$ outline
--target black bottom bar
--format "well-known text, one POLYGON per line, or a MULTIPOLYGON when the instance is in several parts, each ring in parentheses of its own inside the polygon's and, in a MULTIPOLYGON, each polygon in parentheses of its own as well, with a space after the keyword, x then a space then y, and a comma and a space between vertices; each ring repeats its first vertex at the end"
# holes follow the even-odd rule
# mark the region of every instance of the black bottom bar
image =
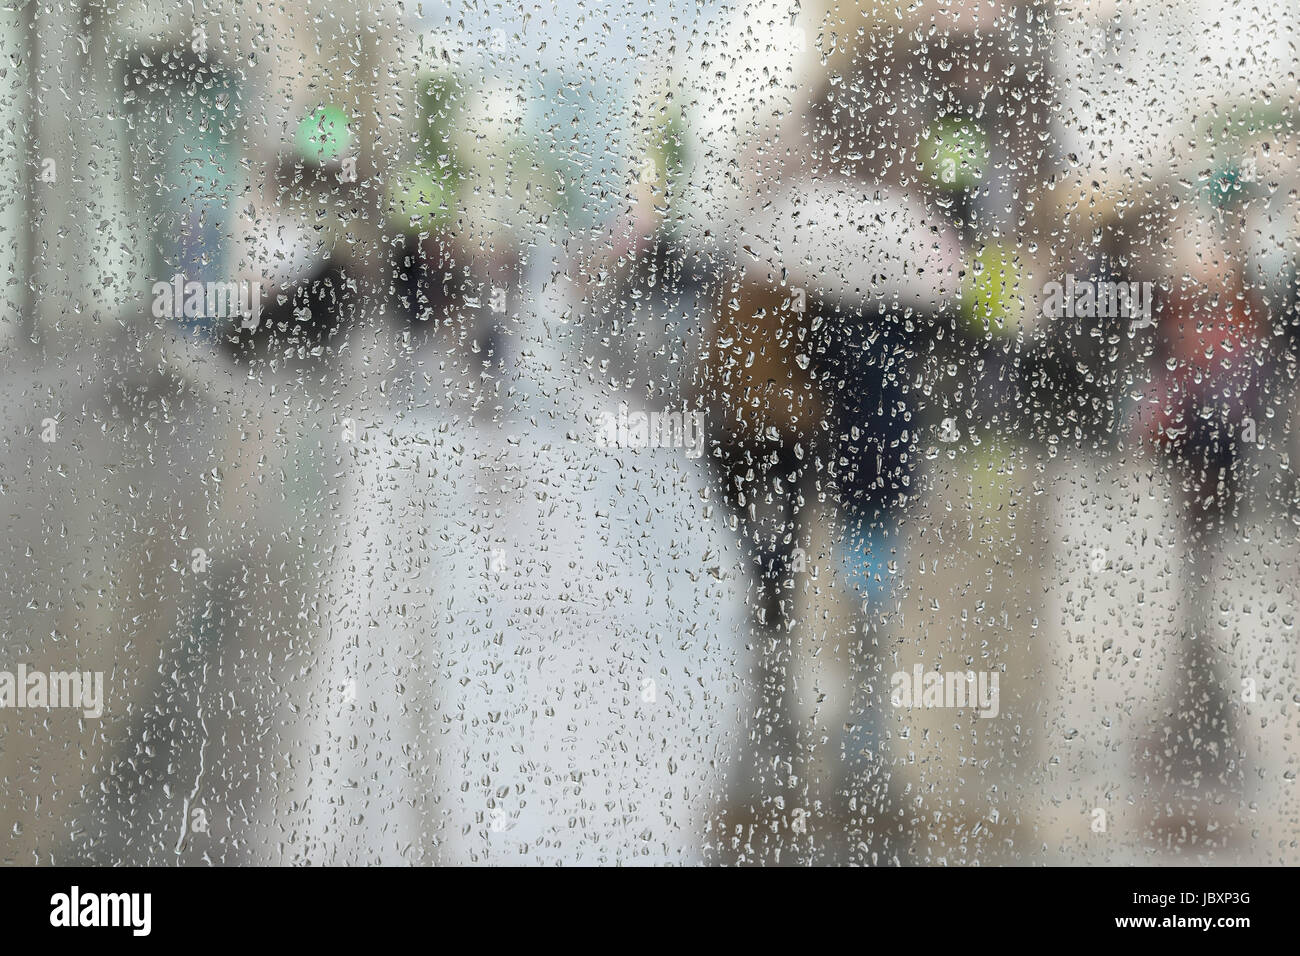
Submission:
POLYGON ((679 946, 701 933, 726 941, 730 952, 747 937, 760 935, 768 951, 785 934, 803 948, 819 936, 829 941, 848 931, 866 946, 887 941, 873 926, 912 927, 904 936, 959 941, 1129 939, 1154 943, 1199 939, 1231 946, 1257 929, 1290 925, 1280 910, 1293 896, 1291 873, 1281 869, 935 869, 826 871, 586 871, 468 870, 455 872, 384 869, 15 869, 2 870, 9 940, 33 934, 83 944, 111 938, 120 943, 286 944, 365 945, 402 931, 434 945, 482 945, 576 937, 603 948, 655 936, 679 946))

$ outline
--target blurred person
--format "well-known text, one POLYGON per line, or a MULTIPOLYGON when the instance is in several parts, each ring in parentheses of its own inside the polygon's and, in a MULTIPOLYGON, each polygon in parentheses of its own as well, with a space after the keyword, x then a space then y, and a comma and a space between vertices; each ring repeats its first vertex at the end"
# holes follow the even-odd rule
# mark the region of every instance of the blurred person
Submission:
POLYGON ((466 400, 507 367, 509 313, 519 297, 519 243, 501 198, 496 195, 490 172, 485 179, 480 167, 486 163, 510 164, 506 125, 514 105, 504 90, 494 90, 469 68, 432 69, 418 79, 414 96, 413 145, 386 186, 384 216, 398 237, 395 283, 401 320, 415 334, 417 347, 427 340, 439 344, 464 361, 466 400), (467 131, 475 130, 478 142, 467 131))
MULTIPOLYGON (((834 499, 845 581, 859 607, 848 627, 860 643, 878 643, 876 618, 903 561, 898 525, 925 430, 941 425, 920 411, 933 403, 915 394, 909 378, 936 361, 935 334, 943 341, 963 263, 959 240, 1015 221, 1017 188, 1032 167, 1039 125, 1020 112, 993 133, 997 107, 1041 92, 1042 79, 994 38, 1034 36, 1032 18, 1004 4, 915 11, 901 24, 864 5, 827 3, 790 14, 777 4, 755 3, 722 27, 718 43, 730 60, 726 90, 701 79, 699 124, 692 124, 698 168, 713 170, 695 181, 687 220, 694 249, 740 274, 722 293, 713 349, 699 389, 719 402, 728 430, 719 449, 723 476, 761 564, 762 621, 789 632, 799 610, 784 600, 797 576, 796 561, 815 536, 800 515, 805 488, 834 499), (844 15, 866 24, 855 38, 830 40, 844 15), (909 29, 926 22, 929 34, 909 29)), ((799 678, 782 646, 774 643, 765 699, 770 712, 792 712, 799 678)), ((879 724, 867 703, 867 714, 852 713, 848 760, 877 749, 879 724)), ((959 348, 969 340, 955 324, 943 348, 959 348)), ((1010 391, 1010 377, 991 367, 988 378, 1010 391)))
MULTIPOLYGON (((913 9, 900 19, 862 8, 867 29, 826 51, 832 62, 807 90, 808 174, 831 180, 850 174, 876 201, 862 209, 869 244, 894 247, 892 270, 859 251, 864 243, 822 227, 831 243, 837 238, 862 261, 852 276, 867 290, 858 315, 827 323, 824 384, 835 383, 836 452, 844 474, 838 497, 847 577, 863 611, 854 625, 870 659, 844 742, 848 773, 888 761, 896 770, 890 784, 897 792, 955 790, 941 814, 971 827, 979 809, 950 811, 952 804, 979 803, 978 787, 957 784, 973 750, 938 712, 891 712, 886 667, 919 663, 932 670, 948 651, 965 660, 990 657, 1017 676, 1032 664, 1022 641, 995 655, 960 622, 929 614, 940 600, 946 610, 964 586, 959 540, 946 539, 943 564, 953 577, 918 576, 914 549, 929 553, 932 542, 921 525, 948 526, 937 508, 952 484, 965 489, 967 476, 987 528, 1004 527, 1000 511, 1016 501, 1016 454, 1000 433, 1015 426, 1020 337, 1032 259, 1008 239, 1024 221, 1027 190, 1044 152, 1041 142, 1048 110, 1025 107, 1046 102, 1041 21, 1026 7, 1001 3, 913 9), (939 460, 919 474, 922 456, 939 460)), ((1008 748, 990 728, 980 754, 1008 748)), ((828 32, 844 5, 831 3, 822 31, 828 32)), ((1025 602, 1012 592, 1002 605, 1005 610, 1025 602)), ((983 834, 995 825, 981 816, 983 834)))
MULTIPOLYGON (((1226 219, 1201 206, 1175 220, 1176 276, 1158 312, 1159 345, 1153 358, 1151 386, 1138 408, 1135 425, 1174 471, 1189 564, 1186 586, 1191 596, 1169 723, 1160 730, 1160 739, 1149 743, 1147 757, 1173 792, 1183 795, 1241 791, 1244 779, 1241 731, 1229 697, 1221 655, 1210 646, 1213 641, 1212 583, 1229 527, 1240 523, 1247 444, 1242 441, 1242 424, 1259 405, 1272 319, 1252 289, 1244 281, 1240 250, 1231 246, 1226 219)), ((1195 812, 1203 818, 1215 810, 1202 804, 1195 812)))

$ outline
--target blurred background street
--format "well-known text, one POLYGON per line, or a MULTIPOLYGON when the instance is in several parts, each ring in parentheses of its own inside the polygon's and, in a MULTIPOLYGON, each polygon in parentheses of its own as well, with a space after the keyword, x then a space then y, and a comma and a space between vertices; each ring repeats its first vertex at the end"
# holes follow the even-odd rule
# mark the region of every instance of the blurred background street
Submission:
POLYGON ((544 864, 897 865, 1292 864, 1300 862, 1300 483, 1300 394, 1300 5, 1200 0, 947 0, 504 5, 316 0, 289 7, 124 1, 0 10, 0 268, 1 670, 103 672, 105 713, 0 704, 0 860, 7 864, 544 864), (896 697, 896 675, 996 674, 997 710, 896 697), (195 308, 157 306, 175 276, 199 284, 195 308), (215 307, 210 288, 256 284, 260 299, 215 307), (703 455, 689 454, 691 423, 703 427, 703 455), (1122 291, 1151 288, 1142 311, 1122 291))

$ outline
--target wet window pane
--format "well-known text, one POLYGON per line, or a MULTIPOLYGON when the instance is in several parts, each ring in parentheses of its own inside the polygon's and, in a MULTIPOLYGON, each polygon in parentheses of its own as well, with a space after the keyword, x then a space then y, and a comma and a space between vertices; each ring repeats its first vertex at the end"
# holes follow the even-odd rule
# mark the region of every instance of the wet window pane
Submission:
POLYGON ((737 1, 515 4, 313 1, 302 5, 24 4, 0 13, 0 267, 4 638, 0 672, 0 844, 6 864, 1295 864, 1300 491, 1295 475, 1300 279, 1300 11, 1291 3, 737 1))

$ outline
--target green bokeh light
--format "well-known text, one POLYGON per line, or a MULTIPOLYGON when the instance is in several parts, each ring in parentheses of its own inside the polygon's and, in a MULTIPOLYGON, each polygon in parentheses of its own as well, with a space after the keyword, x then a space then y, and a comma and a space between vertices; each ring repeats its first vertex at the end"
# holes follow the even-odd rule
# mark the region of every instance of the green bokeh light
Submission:
POLYGON ((969 334, 980 337, 990 333, 996 337, 1015 334, 1022 316, 1021 289, 1022 269, 1017 255, 1011 247, 996 243, 987 243, 975 250, 962 283, 961 297, 962 311, 969 334))
POLYGON ((348 116, 341 108, 331 105, 318 108, 302 120, 298 127, 295 139, 295 145, 298 152, 304 159, 318 163, 328 162, 340 156, 351 144, 352 137, 348 127, 348 116))
POLYGON ((964 120, 947 119, 938 121, 925 132, 920 145, 922 166, 927 176, 941 188, 952 191, 971 188, 982 180, 989 155, 987 136, 976 123, 964 120))

